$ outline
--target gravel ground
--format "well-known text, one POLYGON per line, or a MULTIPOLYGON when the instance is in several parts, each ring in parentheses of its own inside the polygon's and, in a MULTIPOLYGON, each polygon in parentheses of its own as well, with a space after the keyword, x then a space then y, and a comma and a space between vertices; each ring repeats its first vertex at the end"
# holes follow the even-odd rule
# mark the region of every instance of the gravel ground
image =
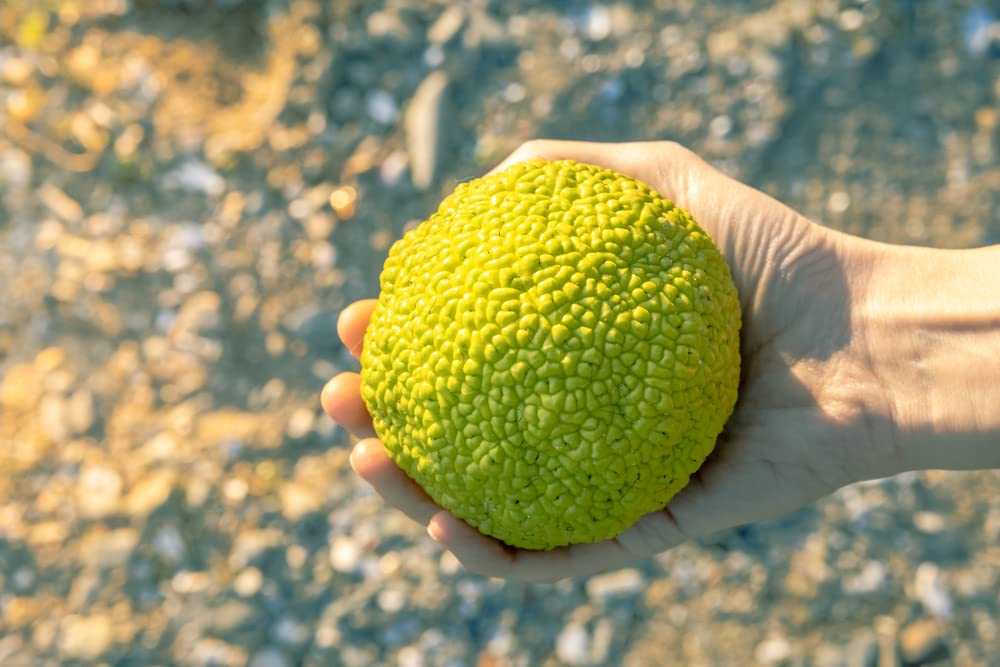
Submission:
POLYGON ((669 138, 684 142, 715 164, 833 227, 887 241, 955 247, 1000 242, 1000 12, 992 2, 794 0, 637 0, 604 5, 583 2, 362 0, 7 0, 0 5, 0 515, 0 663, 5 667, 56 665, 350 666, 769 665, 848 667, 931 664, 1000 666, 1000 473, 921 473, 857 485, 782 520, 736 530, 609 574, 545 587, 473 577, 353 475, 347 463, 350 438, 318 411, 318 391, 331 374, 357 367, 335 338, 334 322, 344 304, 375 293, 381 259, 406 225, 427 215, 456 182, 482 173, 524 140, 535 136, 611 140, 669 138))

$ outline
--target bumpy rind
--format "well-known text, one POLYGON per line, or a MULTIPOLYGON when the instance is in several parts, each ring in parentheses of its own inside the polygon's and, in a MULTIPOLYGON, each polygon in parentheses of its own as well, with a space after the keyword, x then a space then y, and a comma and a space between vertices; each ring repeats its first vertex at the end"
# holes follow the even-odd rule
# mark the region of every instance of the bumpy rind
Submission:
POLYGON ((612 538, 646 513, 663 508, 708 456, 736 401, 739 372, 740 307, 727 264, 707 234, 683 211, 640 182, 613 171, 570 161, 533 161, 458 186, 429 219, 410 231, 392 247, 380 278, 381 294, 363 343, 361 393, 390 457, 438 503, 485 534, 520 548, 542 549, 612 538))

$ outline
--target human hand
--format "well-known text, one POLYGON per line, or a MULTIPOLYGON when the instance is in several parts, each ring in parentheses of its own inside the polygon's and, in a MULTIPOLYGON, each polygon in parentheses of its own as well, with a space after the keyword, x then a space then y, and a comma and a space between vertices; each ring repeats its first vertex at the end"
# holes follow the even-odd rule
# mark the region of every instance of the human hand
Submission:
MULTIPOLYGON (((376 436, 360 394, 360 375, 346 372, 332 379, 322 393, 325 412, 359 438, 350 463, 388 502, 419 522, 471 572, 540 583, 612 569, 668 549, 687 540, 746 523, 769 519, 806 505, 848 483, 891 472, 882 453, 881 425, 871 418, 868 408, 883 401, 852 327, 854 286, 864 283, 866 264, 852 265, 851 237, 820 227, 775 200, 720 173, 686 149, 669 142, 613 144, 533 140, 517 150, 495 170, 529 159, 571 159, 613 169, 643 181, 687 211, 715 241, 730 265, 743 312, 741 385, 738 403, 712 455, 666 508, 646 515, 614 539, 541 551, 514 549, 476 530, 439 506, 389 458, 376 436)), ((358 358, 375 300, 353 303, 341 316, 337 330, 346 347, 358 358)))

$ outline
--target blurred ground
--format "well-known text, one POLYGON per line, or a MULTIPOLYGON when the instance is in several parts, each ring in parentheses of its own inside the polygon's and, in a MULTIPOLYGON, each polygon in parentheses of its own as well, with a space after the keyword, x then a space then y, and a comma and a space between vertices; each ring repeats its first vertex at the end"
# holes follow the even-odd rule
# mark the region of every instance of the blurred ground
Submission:
POLYGON ((424 218, 456 181, 480 174, 533 136, 612 140, 670 138, 829 226, 883 240, 953 247, 1000 242, 1000 10, 990 3, 900 0, 751 1, 503 2, 259 0, 8 0, 0 5, 0 404, 0 663, 6 667, 46 665, 478 665, 878 665, 913 664, 996 665, 1000 651, 1000 503, 997 473, 908 475, 851 488, 779 522, 744 528, 608 575, 544 588, 468 576, 415 525, 382 505, 347 466, 348 436, 319 413, 317 393, 331 374, 356 366, 336 340, 334 322, 344 304, 375 293, 381 260, 406 223, 424 218))

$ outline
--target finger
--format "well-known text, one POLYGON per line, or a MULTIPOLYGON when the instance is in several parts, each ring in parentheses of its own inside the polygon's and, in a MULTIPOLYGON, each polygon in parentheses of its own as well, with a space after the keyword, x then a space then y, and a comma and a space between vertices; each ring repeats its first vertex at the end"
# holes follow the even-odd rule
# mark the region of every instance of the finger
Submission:
POLYGON ((723 176, 693 153, 679 144, 670 141, 613 143, 548 140, 533 140, 523 144, 489 173, 501 171, 514 164, 532 159, 555 160, 568 159, 613 170, 642 182, 664 197, 685 208, 698 202, 690 196, 690 183, 723 176))
POLYGON ((551 583, 570 576, 590 575, 632 564, 638 559, 661 553, 692 539, 706 536, 731 527, 776 515, 781 512, 768 512, 766 517, 757 516, 763 510, 750 494, 734 503, 732 489, 739 487, 740 469, 727 462, 706 466, 663 509, 646 514, 613 539, 597 543, 584 543, 547 551, 514 549, 484 534, 445 511, 436 515, 428 525, 428 533, 445 548, 451 551, 467 570, 484 575, 540 583, 551 583))
POLYGON ((360 358, 363 345, 363 338, 373 311, 377 303, 377 299, 366 299, 352 303, 343 310, 338 318, 337 327, 338 335, 351 354, 356 358, 360 358))
POLYGON ((501 171, 517 163, 532 159, 555 160, 572 160, 582 163, 595 165, 616 171, 639 180, 670 199, 675 199, 681 193, 673 179, 664 178, 665 174, 676 170, 707 169, 714 171, 687 149, 673 142, 638 142, 614 143, 549 140, 533 140, 523 144, 489 173, 501 171))
POLYGON ((571 576, 586 576, 629 565, 638 559, 658 553, 669 547, 633 551, 631 547, 617 539, 593 543, 582 543, 545 551, 517 549, 481 533, 475 528, 446 511, 441 511, 428 523, 428 534, 443 547, 451 551, 466 569, 480 575, 510 579, 534 583, 553 583, 571 576))
POLYGON ((388 504, 402 511, 408 516, 424 526, 442 509, 428 496, 424 490, 390 459, 382 443, 378 439, 370 438, 361 441, 355 446, 350 457, 352 468, 363 478, 372 485, 388 504))
POLYGON ((492 170, 490 174, 501 171, 517 163, 533 159, 555 160, 564 159, 597 165, 622 171, 630 166, 628 161, 620 158, 622 147, 630 144, 619 144, 538 139, 526 142, 492 170))
POLYGON ((371 417, 361 397, 360 389, 361 378, 358 373, 346 372, 338 375, 329 381, 323 389, 321 395, 321 403, 324 410, 329 417, 359 438, 371 437, 375 435, 371 417))

